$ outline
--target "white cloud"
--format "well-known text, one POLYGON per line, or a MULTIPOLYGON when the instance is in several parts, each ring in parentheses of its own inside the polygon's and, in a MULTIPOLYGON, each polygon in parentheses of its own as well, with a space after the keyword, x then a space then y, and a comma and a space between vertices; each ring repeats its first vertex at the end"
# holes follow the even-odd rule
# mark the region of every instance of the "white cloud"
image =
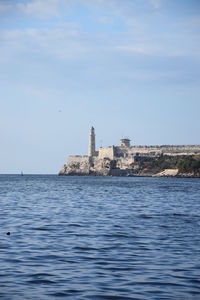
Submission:
POLYGON ((184 57, 188 56, 189 58, 191 55, 196 57, 199 56, 199 51, 188 45, 188 47, 179 47, 176 45, 171 44, 167 41, 162 41, 161 43, 153 41, 147 41, 143 43, 132 43, 117 45, 115 48, 116 51, 126 54, 130 54, 134 55, 135 54, 148 56, 155 57, 184 57))
POLYGON ((23 13, 27 14, 31 14, 41 17, 39 16, 44 16, 48 17, 51 16, 58 16, 59 14, 59 8, 60 0, 47 0, 49 1, 41 0, 32 0, 32 1, 25 3, 20 3, 17 5, 17 9, 23 13))
MULTIPOLYGON (((43 61, 48 64, 61 64, 64 62, 70 62, 81 61, 92 68, 101 65, 102 69, 106 69, 109 60, 116 60, 117 66, 119 57, 128 59, 140 56, 144 58, 145 63, 150 59, 155 62, 158 57, 168 57, 199 56, 199 43, 195 33, 192 41, 191 34, 185 31, 182 26, 177 27, 177 20, 169 26, 161 22, 161 17, 154 19, 146 15, 142 17, 133 13, 133 17, 129 6, 132 1, 128 1, 123 5, 118 5, 122 2, 110 0, 109 3, 104 0, 90 1, 92 0, 73 0, 76 3, 81 2, 87 4, 91 9, 91 14, 96 10, 94 14, 99 23, 103 22, 106 24, 118 20, 127 26, 122 30, 115 34, 106 30, 106 26, 101 26, 101 32, 93 30, 87 32, 84 26, 86 22, 87 28, 91 21, 80 21, 79 24, 65 22, 61 23, 60 19, 55 18, 53 24, 47 22, 43 22, 38 26, 26 27, 22 29, 14 29, 0 30, 0 59, 2 63, 8 62, 21 62, 25 64, 27 61, 33 64, 41 64, 43 61), (162 30, 155 26, 156 22, 162 26, 162 30), (112 8, 108 15, 106 13, 108 7, 112 8), (153 25, 150 23, 153 19, 153 25)), ((32 14, 40 16, 57 16, 60 8, 64 0, 36 0, 25 3, 18 3, 18 9, 25 14, 32 14), (45 6, 48 1, 49 7, 45 6)), ((66 0, 67 5, 73 5, 71 0, 66 0)), ((151 2, 156 6, 156 1, 151 2)), ((160 2, 161 1, 157 1, 157 8, 160 2)))
POLYGON ((40 18, 57 17, 68 11, 70 7, 74 7, 72 6, 77 3, 77 0, 28 0, 26 1, 20 0, 16 2, 5 2, 1 2, 0 5, 0 14, 3 14, 7 12, 20 13, 26 15, 32 15, 40 18))
POLYGON ((42 57, 50 58, 58 60, 75 60, 87 54, 89 50, 89 46, 81 36, 76 25, 77 24, 67 24, 67 23, 53 29, 44 29, 28 28, 19 30, 0 30, 0 54, 1 62, 16 60, 23 55, 30 56, 34 59, 34 55, 42 57))

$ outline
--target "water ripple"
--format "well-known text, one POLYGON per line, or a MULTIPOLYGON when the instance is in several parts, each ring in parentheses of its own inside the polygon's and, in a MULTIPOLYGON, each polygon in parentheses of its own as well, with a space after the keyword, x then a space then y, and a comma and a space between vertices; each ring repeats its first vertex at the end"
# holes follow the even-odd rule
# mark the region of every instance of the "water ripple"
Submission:
POLYGON ((122 300, 139 299, 200 299, 200 229, 200 181, 187 179, 129 178, 71 177, 45 176, 5 176, 0 176, 0 298, 8 300, 29 299, 92 299, 118 299, 122 300), (7 231, 11 232, 10 236, 6 235, 7 231))

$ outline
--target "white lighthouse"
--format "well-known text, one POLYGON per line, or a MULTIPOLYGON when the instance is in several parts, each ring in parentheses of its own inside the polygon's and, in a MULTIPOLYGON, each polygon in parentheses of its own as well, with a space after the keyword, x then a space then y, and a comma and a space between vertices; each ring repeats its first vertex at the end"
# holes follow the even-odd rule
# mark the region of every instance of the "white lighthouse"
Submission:
POLYGON ((89 147, 88 156, 91 157, 95 156, 96 155, 95 138, 95 132, 94 127, 91 127, 89 137, 89 147))

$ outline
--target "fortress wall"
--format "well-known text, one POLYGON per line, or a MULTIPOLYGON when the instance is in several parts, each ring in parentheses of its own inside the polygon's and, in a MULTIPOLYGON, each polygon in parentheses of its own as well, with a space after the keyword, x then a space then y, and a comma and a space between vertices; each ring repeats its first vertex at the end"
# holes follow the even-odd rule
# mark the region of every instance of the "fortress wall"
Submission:
POLYGON ((72 155, 68 157, 68 159, 67 164, 71 164, 84 163, 89 163, 89 157, 87 156, 72 156, 72 155))
POLYGON ((200 145, 138 145, 130 147, 133 149, 157 149, 161 150, 165 149, 176 150, 199 150, 200 152, 200 145))
POLYGON ((200 154, 200 145, 164 145, 162 146, 135 146, 130 148, 130 152, 134 154, 135 153, 140 153, 144 155, 147 154, 149 155, 152 154, 158 155, 163 153, 165 155, 189 155, 200 154))
POLYGON ((196 153, 194 152, 200 153, 200 146, 196 145, 192 146, 188 145, 178 146, 173 145, 175 146, 161 146, 162 151, 165 152, 182 153, 189 153, 187 154, 196 153))
POLYGON ((130 149, 135 152, 138 152, 136 151, 141 152, 141 151, 143 152, 152 151, 156 151, 161 150, 161 147, 157 146, 159 147, 153 146, 133 146, 135 147, 131 147, 130 149))
POLYGON ((132 147, 131 149, 130 147, 130 151, 129 153, 133 155, 137 155, 135 154, 138 153, 144 155, 151 155, 155 156, 160 155, 163 153, 163 150, 159 148, 155 147, 148 147, 150 148, 142 147, 132 147))
POLYGON ((65 173, 69 175, 74 175, 79 174, 88 175, 89 173, 90 164, 89 161, 89 157, 87 156, 69 156, 65 170, 65 173))
POLYGON ((191 151, 191 150, 186 152, 178 151, 167 151, 163 152, 163 155, 170 156, 183 156, 196 155, 200 155, 200 151, 191 151))
POLYGON ((99 153, 98 157, 99 159, 108 158, 112 160, 114 159, 114 147, 112 146, 110 147, 105 148, 101 148, 99 149, 99 153))
POLYGON ((116 158, 121 157, 122 157, 122 158, 127 156, 130 151, 131 148, 125 147, 120 147, 116 146, 118 147, 114 147, 114 155, 116 158))

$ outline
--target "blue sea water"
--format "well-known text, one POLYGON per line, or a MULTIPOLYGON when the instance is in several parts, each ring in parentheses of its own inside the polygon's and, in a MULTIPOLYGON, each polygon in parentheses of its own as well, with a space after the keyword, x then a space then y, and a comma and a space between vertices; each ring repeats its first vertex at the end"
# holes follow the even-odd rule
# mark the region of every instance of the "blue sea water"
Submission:
POLYGON ((0 175, 0 299, 16 299, 123 299, 200 299, 200 179, 193 179, 136 178, 92 177, 68 177, 27 175, 23 176, 11 175, 0 175), (11 232, 10 237, 5 233, 11 232))

